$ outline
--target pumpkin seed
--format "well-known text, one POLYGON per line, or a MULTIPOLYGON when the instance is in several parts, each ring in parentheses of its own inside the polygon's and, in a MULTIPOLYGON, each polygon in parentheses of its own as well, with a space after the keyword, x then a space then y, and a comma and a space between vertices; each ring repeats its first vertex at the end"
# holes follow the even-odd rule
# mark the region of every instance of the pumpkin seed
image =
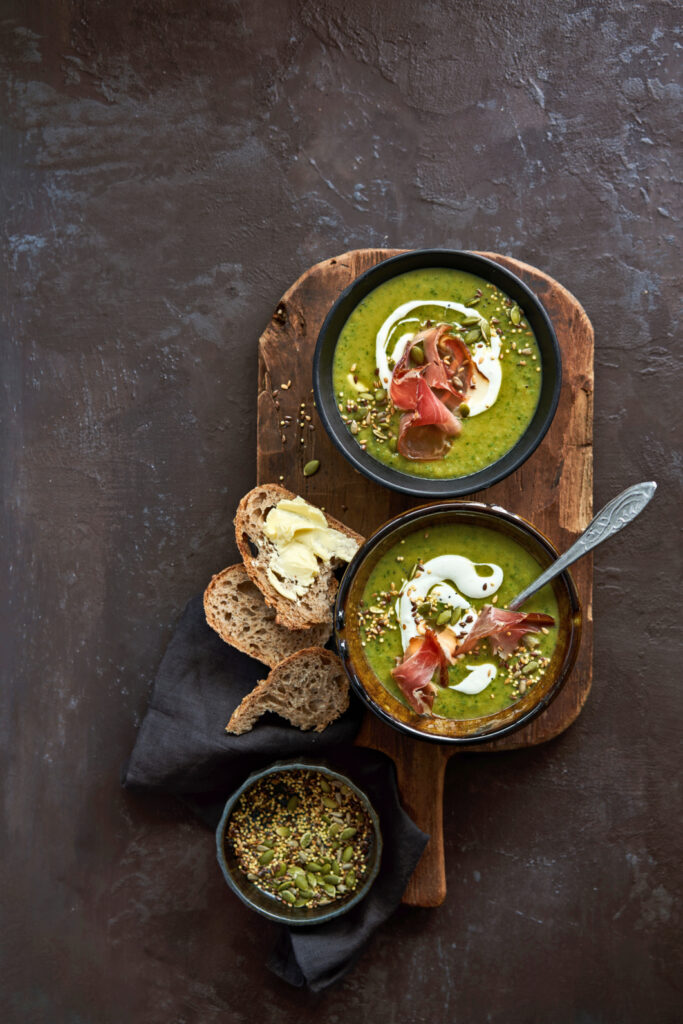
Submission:
POLYGON ((356 875, 354 870, 350 869, 345 876, 345 883, 348 888, 352 889, 356 886, 357 880, 356 875))
POLYGON ((328 827, 327 834, 328 838, 334 838, 341 831, 342 827, 338 822, 334 822, 328 827))
POLYGON ((459 620, 461 612, 460 609, 454 609, 451 615, 451 624, 456 624, 459 620))
POLYGON ((294 881, 296 885, 302 892, 308 890, 308 881, 306 875, 302 872, 294 877, 294 881))
POLYGON ((533 659, 527 663, 524 667, 525 673, 531 673, 538 670, 540 663, 537 659, 533 659))
POLYGON ((303 849, 307 848, 310 844, 312 840, 312 835, 310 831, 306 831, 301 837, 299 841, 299 846, 303 849))
POLYGON ((464 326, 472 326, 479 323, 481 319, 477 316, 468 316, 463 318, 462 322, 464 326))
POLYGON ((269 849, 263 852, 259 858, 259 864, 264 866, 269 864, 273 859, 275 854, 273 849, 269 849))
POLYGON ((349 845, 344 850, 342 856, 342 861, 347 862, 351 860, 354 852, 353 847, 349 845))
POLYGON ((291 831, 287 826, 276 826, 275 830, 278 836, 285 838, 289 838, 291 831))
POLYGON ((461 418, 467 418, 470 414, 470 408, 467 403, 463 402, 458 408, 458 412, 461 418))
POLYGON ((298 808, 299 804, 299 799, 296 795, 292 795, 294 796, 290 797, 287 803, 287 809, 290 811, 294 811, 298 808))
POLYGON ((306 876, 310 888, 314 890, 318 884, 318 880, 313 873, 307 871, 306 876))
POLYGON ((410 354, 410 358, 415 364, 420 365, 424 364, 425 359, 425 355, 423 350, 418 344, 411 349, 410 354))
POLYGON ((333 898, 337 896, 335 885, 327 884, 323 886, 324 890, 327 894, 329 896, 333 898))
POLYGON ((324 876, 323 875, 323 880, 326 884, 335 885, 340 884, 342 880, 341 876, 337 874, 329 874, 324 876))
POLYGON ((417 609, 419 614, 424 618, 431 616, 432 612, 432 606, 426 602, 419 605, 417 609))
POLYGON ((296 908, 300 908, 306 906, 307 900, 304 898, 299 898, 301 899, 296 899, 293 905, 296 908))
POLYGON ((385 389, 380 388, 375 391, 375 399, 378 404, 383 404, 386 400, 386 393, 385 389))
POLYGON ((510 318, 512 322, 515 326, 519 325, 521 321, 521 312, 518 306, 514 306, 510 312, 510 318))
POLYGON ((275 840, 269 839, 263 841, 266 848, 272 849, 275 845, 275 840))
POLYGON ((480 330, 482 335, 484 339, 488 342, 490 341, 490 327, 487 321, 482 320, 480 324, 480 330))
POLYGON ((481 296, 476 296, 469 301, 465 304, 469 307, 473 307, 477 305, 478 305, 481 300, 481 296))
POLYGON ((320 787, 325 793, 329 793, 331 790, 330 784, 325 779, 321 777, 319 781, 320 787))
POLYGON ((284 890, 279 893, 280 898, 291 904, 295 903, 297 898, 294 893, 289 890, 284 890))
POLYGON ((303 473, 304 476, 307 477, 314 475, 318 470, 320 466, 320 461, 315 459, 310 461, 304 466, 303 473))
POLYGON ((323 805, 330 809, 336 810, 338 806, 337 802, 331 797, 326 796, 322 798, 323 805))
MULTIPOLYGON (((437 625, 443 625, 451 619, 451 613, 450 609, 446 609, 437 616, 436 622, 437 625)), ((344 833, 342 833, 342 838, 345 838, 344 833)))
POLYGON ((341 874, 341 868, 339 863, 337 860, 333 860, 330 865, 329 871, 333 874, 341 874))
POLYGON ((479 340, 481 333, 479 329, 469 331, 465 334, 464 341, 469 344, 470 344, 479 340))
POLYGON ((522 642, 529 648, 535 648, 539 643, 539 638, 531 634, 527 634, 523 637, 522 642))
POLYGON ((285 874, 287 869, 285 863, 280 863, 277 867, 275 871, 275 877, 277 878, 281 877, 285 874))
POLYGON ((354 374, 350 372, 346 376, 347 381, 350 387, 354 390, 360 394, 367 393, 368 389, 361 381, 357 380, 354 374))
POLYGON ((343 830, 340 835, 340 840, 347 840, 352 838, 357 834, 357 829, 353 827, 348 827, 343 830))

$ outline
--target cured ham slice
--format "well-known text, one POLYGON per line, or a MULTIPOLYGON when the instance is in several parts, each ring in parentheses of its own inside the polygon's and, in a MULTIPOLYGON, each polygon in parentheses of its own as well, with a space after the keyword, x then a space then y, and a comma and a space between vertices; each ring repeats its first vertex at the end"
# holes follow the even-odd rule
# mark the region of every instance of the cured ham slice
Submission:
POLYGON ((454 631, 448 625, 437 634, 437 638, 447 662, 453 665, 455 655, 457 652, 458 641, 454 631))
POLYGON ((424 372, 424 367, 411 366, 410 359, 410 354, 413 348, 421 342, 426 332, 419 332, 408 343, 401 358, 394 369, 390 385, 390 396, 393 403, 400 410, 411 410, 416 407, 417 397, 417 384, 424 372))
POLYGON ((391 673, 412 708, 419 714, 431 714, 432 708, 437 690, 432 681, 435 672, 439 669, 441 686, 446 686, 448 682, 447 665, 444 653, 434 632, 428 628, 423 636, 412 637, 401 663, 391 673))
POLYGON ((451 387, 455 385, 464 396, 471 388, 475 367, 468 347, 460 337, 453 334, 451 325, 441 325, 435 330, 430 333, 430 337, 424 341, 424 347, 425 355, 431 365, 441 364, 447 381, 451 387))
POLYGON ((524 613, 495 608, 491 605, 484 605, 469 634, 457 650, 458 655, 467 653, 472 650, 481 639, 488 638, 493 653, 505 659, 513 652, 525 634, 538 632, 544 627, 554 626, 554 620, 551 616, 540 613, 524 613))
POLYGON ((465 400, 473 385, 474 367, 468 348, 460 338, 453 335, 451 324, 441 324, 417 333, 408 344, 394 370, 390 386, 390 396, 394 405, 405 413, 400 422, 398 444, 398 452, 410 460, 431 461, 441 458, 449 450, 449 438, 459 435, 461 427, 460 421, 453 411, 465 400), (418 365, 411 364, 411 351, 421 344, 425 362, 418 365))
POLYGON ((417 384, 417 397, 414 411, 406 413, 401 417, 397 445, 399 453, 408 458, 426 461, 440 458, 448 448, 448 438, 459 435, 461 428, 461 422, 436 396, 424 379, 419 378, 417 384))

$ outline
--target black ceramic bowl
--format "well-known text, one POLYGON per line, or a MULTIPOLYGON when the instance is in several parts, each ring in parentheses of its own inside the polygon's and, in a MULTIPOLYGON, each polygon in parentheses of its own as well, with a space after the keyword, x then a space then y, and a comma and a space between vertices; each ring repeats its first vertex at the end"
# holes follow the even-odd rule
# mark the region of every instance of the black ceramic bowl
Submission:
POLYGON ((472 252, 434 249, 410 251, 385 260, 359 276, 339 297, 327 315, 319 335, 314 358, 313 383, 317 410, 328 434, 337 448, 355 468, 377 483, 408 494, 431 498, 459 497, 489 487, 515 471, 534 451, 549 428, 557 407, 561 385, 561 355, 554 329, 545 309, 531 290, 511 272, 495 262, 472 252), (542 374, 541 392, 536 410, 524 434, 507 453, 486 468, 468 476, 439 479, 428 479, 408 474, 389 467, 362 450, 341 418, 333 386, 333 358, 339 334, 354 308, 375 288, 389 279, 406 272, 429 267, 445 267, 472 273, 492 283, 517 303, 533 330, 540 350, 542 374))
POLYGON ((364 654, 358 623, 358 611, 368 577, 382 555, 414 531, 451 523, 487 527, 510 537, 539 562, 539 575, 559 556, 550 541, 526 520, 499 507, 475 502, 452 501, 415 508, 390 520, 365 542, 347 568, 338 592, 334 618, 337 647, 354 690, 367 706, 379 717, 397 730, 415 738, 450 744, 468 745, 492 741, 528 724, 556 697, 569 675, 579 649, 581 633, 581 608, 574 582, 567 570, 552 582, 559 609, 557 646, 543 675, 517 702, 502 710, 482 717, 461 720, 419 715, 387 690, 375 674, 364 654))
POLYGON ((349 778, 326 765, 319 762, 302 760, 277 762, 266 768, 251 774, 227 802, 216 831, 217 857, 226 882, 235 894, 250 908, 268 919, 292 926, 307 926, 330 920, 347 912, 367 895, 376 878, 380 866, 382 851, 382 841, 378 816, 366 794, 355 785, 349 778), (369 856, 369 870, 362 884, 353 892, 332 903, 313 909, 289 907, 260 889, 248 879, 239 866, 234 852, 229 849, 225 839, 230 816, 240 797, 261 779, 269 775, 294 770, 306 770, 316 772, 347 787, 358 797, 372 824, 374 840, 369 856))

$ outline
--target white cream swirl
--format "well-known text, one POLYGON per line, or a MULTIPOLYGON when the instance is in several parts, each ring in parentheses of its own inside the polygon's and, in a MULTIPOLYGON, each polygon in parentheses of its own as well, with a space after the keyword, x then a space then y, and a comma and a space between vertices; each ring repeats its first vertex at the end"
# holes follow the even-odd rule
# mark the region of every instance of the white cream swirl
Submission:
MULTIPOLYGON (((403 584, 396 602, 395 610, 404 652, 412 638, 420 634, 423 621, 416 608, 428 598, 436 598, 441 604, 456 609, 463 609, 460 617, 452 628, 458 640, 463 640, 472 629, 476 616, 467 598, 474 599, 493 596, 501 586, 504 576, 502 568, 494 563, 475 563, 463 555, 447 554, 430 559, 420 567, 414 577, 403 584), (484 568, 492 571, 488 576, 481 576, 478 570, 484 568)), ((468 694, 476 694, 483 691, 496 676, 497 670, 494 664, 486 663, 478 666, 466 666, 471 671, 462 681, 450 688, 468 694)))
MULTIPOLYGON (((408 344, 426 317, 408 316, 419 308, 436 307, 446 310, 453 310, 464 317, 473 318, 486 325, 490 338, 488 346, 484 341, 476 343, 472 352, 475 369, 474 390, 468 398, 469 416, 475 416, 490 409, 497 399, 502 381, 502 367, 500 362, 501 342, 499 334, 476 309, 457 302, 446 300, 412 300, 397 307, 383 323, 376 335, 376 364, 383 387, 389 388, 393 371, 389 366, 389 359, 395 365, 401 358, 408 344), (392 334, 399 325, 412 327, 400 334, 389 354, 388 347, 392 334)), ((466 331, 467 327, 457 324, 459 330, 466 331)), ((446 322, 452 322, 451 316, 446 322)))

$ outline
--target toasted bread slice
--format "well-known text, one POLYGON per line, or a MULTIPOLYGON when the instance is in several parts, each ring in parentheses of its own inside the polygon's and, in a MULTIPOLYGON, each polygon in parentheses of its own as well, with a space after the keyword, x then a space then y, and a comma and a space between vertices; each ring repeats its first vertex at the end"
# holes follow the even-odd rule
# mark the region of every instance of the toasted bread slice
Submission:
POLYGON ((302 630, 291 630, 276 624, 274 611, 266 605, 262 593, 251 580, 242 563, 227 568, 213 577, 204 594, 204 610, 208 623, 224 641, 272 668, 284 659, 299 650, 313 646, 325 646, 331 633, 331 621, 302 630))
MULTIPOLYGON (((276 553, 275 547, 263 532, 263 525, 269 511, 283 499, 294 499, 296 495, 277 484, 264 484, 252 489, 241 501, 235 514, 236 542, 247 572, 252 580, 261 591, 267 604, 275 610, 277 623, 289 629, 298 630, 330 622, 333 605, 338 584, 333 571, 340 562, 326 566, 321 564, 319 574, 303 596, 294 601, 280 594, 270 583, 267 573, 269 563, 276 553)), ((360 545, 365 539, 325 512, 327 525, 353 539, 360 545)))
POLYGON ((320 647, 311 647, 297 652, 282 661, 242 701, 231 717, 225 731, 239 735, 250 730, 265 711, 275 712, 302 730, 322 731, 349 707, 349 685, 339 658, 334 654, 320 647))

